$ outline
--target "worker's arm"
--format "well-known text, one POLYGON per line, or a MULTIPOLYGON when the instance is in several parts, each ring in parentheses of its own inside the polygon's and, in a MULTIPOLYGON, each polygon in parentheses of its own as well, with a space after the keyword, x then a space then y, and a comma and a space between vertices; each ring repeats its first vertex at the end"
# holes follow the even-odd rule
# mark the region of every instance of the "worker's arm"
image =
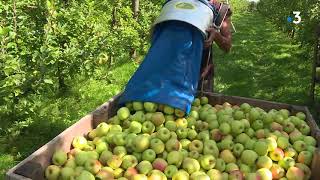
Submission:
POLYGON ((220 48, 226 52, 229 52, 232 46, 232 35, 230 31, 230 28, 231 22, 229 17, 227 17, 222 24, 221 29, 220 27, 220 32, 217 32, 216 29, 212 28, 210 28, 207 30, 209 34, 209 38, 206 40, 205 41, 204 47, 206 48, 210 47, 213 41, 215 41, 219 47, 220 48))

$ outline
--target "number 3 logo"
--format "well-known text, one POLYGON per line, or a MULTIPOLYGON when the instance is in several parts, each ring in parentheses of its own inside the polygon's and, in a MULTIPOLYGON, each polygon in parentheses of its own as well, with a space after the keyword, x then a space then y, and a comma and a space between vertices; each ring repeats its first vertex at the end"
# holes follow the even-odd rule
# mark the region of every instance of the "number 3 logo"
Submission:
POLYGON ((302 20, 300 14, 302 12, 298 11, 293 11, 293 13, 295 16, 295 20, 292 22, 295 24, 299 24, 301 21, 302 20))

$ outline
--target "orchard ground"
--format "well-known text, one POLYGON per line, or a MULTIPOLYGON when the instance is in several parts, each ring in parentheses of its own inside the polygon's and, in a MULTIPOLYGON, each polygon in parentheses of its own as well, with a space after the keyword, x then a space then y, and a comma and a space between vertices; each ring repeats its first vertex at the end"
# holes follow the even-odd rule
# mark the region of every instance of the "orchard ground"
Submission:
MULTIPOLYGON (((261 15, 253 13, 245 13, 241 14, 237 14, 232 18, 237 31, 233 36, 233 48, 231 54, 225 54, 215 47, 214 55, 216 68, 215 81, 215 91, 228 95, 234 95, 274 101, 300 105, 309 105, 308 96, 311 77, 311 69, 312 59, 306 57, 308 51, 302 48, 277 29, 261 15)), ((7 139, 0 134, 0 179, 3 179, 5 172, 61 132, 66 128, 122 90, 126 83, 139 65, 133 62, 117 63, 110 69, 106 69, 102 66, 93 79, 88 79, 80 78, 74 82, 70 82, 73 89, 62 97, 55 97, 35 96, 34 98, 41 100, 37 121, 29 122, 22 131, 11 139, 7 139)), ((3 127, 13 127, 13 124, 8 124, 3 127)))

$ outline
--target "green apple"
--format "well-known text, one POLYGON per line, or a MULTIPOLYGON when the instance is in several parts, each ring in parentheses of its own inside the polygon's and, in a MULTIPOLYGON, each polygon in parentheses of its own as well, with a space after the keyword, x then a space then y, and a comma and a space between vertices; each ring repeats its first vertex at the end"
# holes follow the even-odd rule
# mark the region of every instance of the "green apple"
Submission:
POLYGON ((252 150, 254 149, 254 146, 256 142, 256 140, 250 139, 244 144, 245 149, 252 150))
POLYGON ((188 153, 188 157, 195 159, 198 159, 200 157, 200 153, 197 151, 191 151, 188 153))
POLYGON ((136 121, 132 121, 130 124, 129 128, 128 128, 130 133, 134 133, 137 134, 141 132, 142 130, 142 124, 140 122, 136 121))
POLYGON ((260 156, 260 158, 259 156, 256 164, 258 168, 265 168, 270 169, 272 165, 272 160, 267 156, 260 156))
POLYGON ((298 156, 297 161, 300 163, 306 164, 306 165, 310 166, 311 162, 312 162, 313 154, 311 152, 307 151, 301 151, 298 156))
POLYGON ((200 103, 201 105, 205 105, 208 104, 209 101, 207 97, 204 96, 200 98, 200 103))
POLYGON ((166 105, 165 104, 163 111, 164 113, 170 115, 174 114, 174 108, 170 106, 166 105))
POLYGON ((122 158, 118 156, 114 155, 112 155, 112 156, 109 160, 108 158, 107 165, 113 169, 116 169, 120 167, 122 163, 122 158))
POLYGON ((112 137, 112 140, 113 144, 117 145, 118 146, 124 146, 126 143, 126 138, 127 134, 122 132, 117 132, 119 133, 115 133, 112 137))
POLYGON ((167 158, 166 158, 169 165, 175 165, 176 167, 180 167, 181 164, 183 160, 183 156, 181 152, 179 151, 172 151, 168 153, 167 158))
POLYGON ((150 139, 147 135, 141 134, 139 135, 134 138, 132 144, 133 142, 133 148, 135 152, 142 152, 147 149, 149 148, 150 144, 150 139))
POLYGON ((165 145, 160 139, 156 138, 152 139, 151 139, 150 143, 150 147, 153 151, 154 150, 155 153, 158 154, 162 153, 165 149, 165 145))
POLYGON ((124 120, 128 118, 129 118, 130 114, 130 110, 126 107, 121 107, 117 112, 117 116, 120 120, 124 120))
POLYGON ((226 164, 226 166, 225 171, 229 173, 233 172, 231 171, 239 170, 239 168, 237 164, 233 163, 230 163, 226 164))
POLYGON ((75 158, 71 158, 67 160, 64 166, 65 167, 69 167, 74 169, 76 166, 75 158))
POLYGON ((240 171, 244 173, 246 175, 251 172, 251 170, 250 166, 249 166, 245 164, 240 163, 239 167, 240 171))
POLYGON ((254 151, 250 150, 244 150, 241 155, 241 162, 246 164, 250 166, 254 165, 257 158, 258 158, 258 154, 254 151))
POLYGON ((284 153, 285 157, 291 157, 295 159, 296 159, 296 158, 298 155, 295 149, 294 151, 294 148, 290 147, 289 147, 287 148, 286 148, 284 153))
POLYGON ((307 124, 303 124, 299 127, 299 131, 304 135, 309 135, 310 133, 310 128, 307 124))
POLYGON ((305 120, 306 119, 306 115, 302 112, 298 112, 296 115, 296 117, 297 117, 302 120, 305 120))
POLYGON ((180 118, 184 117, 185 116, 185 112, 184 111, 177 108, 175 108, 175 116, 179 117, 180 118))
POLYGON ((301 132, 296 129, 289 134, 290 140, 290 141, 292 144, 296 141, 303 140, 303 136, 301 132))
POLYGON ((245 116, 244 112, 240 110, 236 110, 233 114, 233 116, 235 120, 240 120, 245 118, 245 116))
POLYGON ((61 170, 59 166, 55 165, 50 165, 46 168, 45 173, 45 177, 49 180, 57 180, 59 178, 61 170))
POLYGON ((237 135, 243 132, 245 128, 243 123, 241 122, 243 121, 233 121, 231 125, 231 130, 234 135, 237 135))
POLYGON ((127 169, 131 167, 135 167, 138 163, 138 162, 137 158, 133 155, 125 155, 124 157, 123 155, 121 167, 124 169, 127 169))
POLYGON ((179 127, 176 131, 177 136, 179 139, 183 139, 187 138, 188 135, 188 131, 190 131, 186 128, 179 127))
POLYGON ((188 138, 189 140, 193 140, 197 137, 197 133, 196 130, 192 129, 189 129, 188 132, 188 138))
POLYGON ((166 141, 169 140, 171 135, 169 130, 167 128, 163 127, 159 129, 156 134, 159 139, 164 142, 168 142, 166 141))
POLYGON ((296 151, 300 153, 301 152, 306 150, 307 146, 305 142, 300 140, 297 140, 299 141, 295 141, 293 144, 293 147, 296 151))
POLYGON ((172 138, 170 139, 165 143, 165 147, 168 152, 175 151, 177 151, 181 149, 181 143, 176 139, 172 138))
POLYGON ((95 180, 95 179, 94 175, 89 172, 85 170, 84 169, 76 179, 79 180, 95 180))
POLYGON ((164 171, 164 175, 165 173, 166 177, 170 178, 174 177, 172 176, 178 172, 178 168, 177 167, 173 165, 170 165, 166 167, 164 171))
POLYGON ((101 180, 110 179, 114 179, 113 173, 113 169, 112 171, 102 169, 96 174, 95 178, 101 180))
POLYGON ((242 152, 243 152, 244 148, 244 146, 242 144, 238 143, 236 143, 233 147, 233 153, 236 157, 240 157, 242 152))
POLYGON ((234 142, 232 140, 228 139, 223 139, 220 143, 219 151, 220 150, 222 150, 227 149, 232 150, 234 145, 234 142))
MULTIPOLYGON (((109 126, 106 122, 101 122, 103 123, 100 123, 97 127, 95 131, 92 131, 91 136, 92 139, 94 136, 93 134, 92 136, 92 133, 96 132, 96 136, 99 137, 101 137, 107 135, 108 132, 110 128, 110 124, 109 126)), ((90 133, 89 134, 90 136, 90 133)))
POLYGON ((270 137, 266 138, 266 142, 265 140, 266 144, 267 142, 268 148, 269 153, 270 151, 274 151, 277 147, 277 143, 275 139, 270 137))
POLYGON ((145 161, 141 161, 136 167, 140 174, 144 174, 147 175, 153 168, 151 162, 147 161, 143 160, 145 161))
POLYGON ((185 180, 189 179, 189 175, 188 172, 187 172, 184 170, 179 170, 172 176, 172 180, 185 180))
POLYGON ((283 130, 288 133, 290 133, 295 129, 295 125, 291 122, 289 121, 285 121, 283 126, 283 130))
POLYGON ((255 121, 256 120, 260 117, 260 113, 257 109, 253 108, 252 108, 249 113, 249 118, 251 122, 255 121))
POLYGON ((152 164, 154 169, 158 170, 162 172, 164 172, 165 168, 169 165, 168 164, 164 159, 160 158, 156 158, 153 162, 152 164))
POLYGON ((250 138, 247 134, 243 133, 242 133, 238 135, 237 136, 235 140, 237 143, 240 143, 244 145, 250 138))
POLYGON ((116 170, 115 168, 113 172, 114 178, 119 178, 123 176, 124 174, 124 170, 121 168, 116 168, 116 170))
POLYGON ((156 112, 152 114, 151 120, 155 126, 159 126, 163 124, 165 122, 165 118, 162 112, 156 112))
POLYGON ((125 156, 127 153, 127 151, 125 147, 123 146, 116 146, 115 148, 114 146, 113 153, 113 154, 121 157, 125 156))
POLYGON ((215 169, 210 169, 207 173, 207 174, 211 180, 218 180, 222 179, 222 174, 219 170, 215 169))
POLYGON ((254 145, 254 150, 259 156, 263 156, 267 154, 268 152, 268 144, 264 141, 261 140, 257 141, 254 145))
POLYGON ((59 166, 61 166, 65 164, 67 160, 68 156, 67 158, 67 153, 63 152, 65 151, 60 150, 56 150, 53 155, 52 160, 53 164, 59 166))
POLYGON ((197 119, 193 118, 195 117, 189 116, 191 117, 187 117, 186 121, 187 119, 187 127, 193 129, 195 128, 195 126, 197 119))
POLYGON ((186 128, 188 127, 188 123, 186 118, 179 118, 176 120, 176 124, 179 129, 179 127, 186 128))
POLYGON ((75 161, 78 166, 83 166, 88 159, 89 159, 88 152, 82 151, 78 152, 75 154, 75 161))
POLYGON ((143 121, 142 128, 141 129, 143 133, 151 134, 155 131, 155 127, 153 123, 150 121, 145 121, 144 123, 143 121))
POLYGON ((218 158, 219 154, 219 150, 215 142, 216 141, 210 140, 207 140, 205 141, 204 142, 203 154, 205 155, 210 154, 214 156, 216 158, 218 158))
POLYGON ((251 107, 248 103, 244 103, 240 105, 240 109, 246 113, 250 112, 251 108, 251 107))
POLYGON ((286 149, 289 145, 289 139, 285 137, 279 137, 277 140, 277 144, 279 148, 284 149, 286 149))
POLYGON ((209 140, 210 138, 210 134, 208 130, 203 130, 199 132, 197 136, 197 139, 203 141, 209 140))
POLYGON ((236 161, 236 159, 233 154, 230 150, 226 149, 226 150, 221 151, 219 157, 219 158, 223 159, 225 163, 235 163, 236 161))
POLYGON ((300 168, 294 166, 290 167, 287 171, 286 176, 289 180, 303 180, 304 178, 304 174, 303 170, 300 169, 300 168))
POLYGON ((231 132, 231 128, 229 124, 227 123, 224 123, 220 124, 219 128, 222 134, 225 135, 229 134, 231 132))
POLYGON ((283 130, 283 126, 280 124, 276 122, 272 122, 270 125, 270 129, 273 131, 282 131, 283 130))
POLYGON ((134 113, 131 117, 131 121, 136 121, 141 123, 145 122, 146 118, 145 119, 145 115, 143 111, 138 111, 134 113))
POLYGON ((138 152, 132 152, 132 155, 134 155, 140 163, 141 159, 142 161, 142 153, 138 152))
POLYGON ((176 131, 177 130, 177 126, 175 122, 176 121, 166 121, 165 123, 165 127, 170 131, 176 131))
POLYGON ((85 137, 81 136, 78 136, 74 138, 72 142, 72 145, 73 147, 81 150, 82 149, 87 145, 87 139, 85 137))
POLYGON ((103 165, 107 165, 107 161, 112 158, 112 154, 113 156, 112 152, 108 151, 110 150, 106 150, 102 152, 99 158, 99 160, 103 165))
POLYGON ((213 167, 221 172, 222 172, 226 169, 225 168, 226 165, 224 160, 220 158, 217 158, 216 160, 215 167, 213 167))
POLYGON ((133 102, 132 103, 134 111, 142 111, 144 108, 143 104, 144 103, 135 101, 133 102))
POLYGON ((252 123, 251 127, 256 131, 259 129, 262 129, 264 125, 262 120, 256 120, 252 123))
POLYGON ((97 153, 101 154, 103 151, 108 149, 108 144, 105 142, 100 142, 99 144, 98 142, 95 148, 97 153))
POLYGON ((187 157, 187 158, 184 159, 183 162, 182 166, 184 170, 188 172, 190 174, 194 173, 195 172, 200 170, 200 166, 199 162, 195 159, 187 157))
POLYGON ((285 157, 279 161, 278 164, 283 168, 287 170, 292 166, 296 165, 295 164, 295 160, 293 158, 289 157, 285 157))
POLYGON ((312 146, 316 146, 316 142, 315 138, 314 138, 311 136, 304 136, 304 137, 303 141, 308 145, 312 146))
POLYGON ((156 155, 155 151, 151 149, 149 149, 145 150, 142 154, 142 160, 147 160, 145 161, 153 162, 155 160, 156 156, 156 155))
POLYGON ((199 140, 193 140, 189 145, 189 151, 196 151, 200 153, 202 153, 203 149, 203 142, 199 140))
POLYGON ((144 105, 143 103, 145 111, 148 112, 156 112, 157 108, 158 108, 156 103, 150 102, 144 102, 144 105))
POLYGON ((201 156, 199 160, 200 162, 201 167, 206 170, 209 170, 214 168, 216 160, 214 156, 212 155, 208 155, 210 154, 201 156))

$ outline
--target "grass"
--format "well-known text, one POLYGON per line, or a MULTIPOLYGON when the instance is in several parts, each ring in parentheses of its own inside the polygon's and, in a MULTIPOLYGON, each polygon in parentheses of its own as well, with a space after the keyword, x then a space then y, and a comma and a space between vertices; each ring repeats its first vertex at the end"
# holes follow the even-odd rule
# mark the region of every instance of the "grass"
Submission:
MULTIPOLYGON (((310 80, 311 60, 304 57, 305 51, 282 33, 277 31, 265 18, 257 14, 247 14, 235 15, 233 21, 238 33, 234 33, 233 42, 233 49, 231 53, 225 54, 215 48, 214 55, 216 68, 215 81, 215 90, 228 95, 233 95, 263 99, 294 104, 308 104, 308 91, 310 80)), ((0 179, 4 179, 5 172, 65 129, 114 95, 121 91, 135 70, 137 66, 131 62, 116 65, 112 70, 107 70, 102 67, 96 73, 95 77, 99 77, 98 79, 92 78, 79 80, 71 83, 72 87, 71 91, 63 97, 57 98, 48 98, 44 96, 35 96, 34 99, 40 102, 38 114, 36 116, 37 121, 31 122, 18 136, 11 140, 0 139, 0 179)))

